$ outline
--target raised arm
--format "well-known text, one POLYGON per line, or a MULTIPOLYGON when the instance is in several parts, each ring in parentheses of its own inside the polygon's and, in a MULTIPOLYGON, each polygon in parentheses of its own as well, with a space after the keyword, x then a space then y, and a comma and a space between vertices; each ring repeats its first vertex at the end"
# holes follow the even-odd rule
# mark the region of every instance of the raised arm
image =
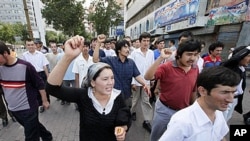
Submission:
POLYGON ((48 83, 52 85, 61 85, 63 80, 63 78, 68 67, 71 62, 75 58, 80 54, 83 47, 84 38, 80 36, 76 35, 78 36, 75 36, 66 41, 65 46, 65 51, 64 55, 60 61, 59 61, 50 74, 48 78, 48 83))
POLYGON ((106 40, 106 36, 103 34, 99 35, 98 35, 97 39, 97 43, 94 50, 93 57, 93 62, 95 63, 99 62, 100 58, 99 57, 99 52, 101 44, 102 43, 106 40))
POLYGON ((145 74, 144 77, 146 80, 150 80, 154 79, 154 75, 158 67, 161 63, 163 61, 166 59, 170 58, 172 53, 171 49, 167 48, 161 50, 161 54, 149 68, 145 74))

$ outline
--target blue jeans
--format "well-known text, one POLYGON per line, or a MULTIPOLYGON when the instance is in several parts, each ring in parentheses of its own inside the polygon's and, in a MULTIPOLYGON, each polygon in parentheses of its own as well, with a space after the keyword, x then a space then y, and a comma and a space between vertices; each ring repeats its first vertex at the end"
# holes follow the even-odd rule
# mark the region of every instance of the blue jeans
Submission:
POLYGON ((52 139, 53 138, 51 133, 39 122, 38 115, 38 110, 37 110, 33 112, 26 111, 22 111, 12 112, 13 115, 20 124, 24 127, 25 141, 40 141, 40 137, 41 137, 43 141, 51 141, 52 139))

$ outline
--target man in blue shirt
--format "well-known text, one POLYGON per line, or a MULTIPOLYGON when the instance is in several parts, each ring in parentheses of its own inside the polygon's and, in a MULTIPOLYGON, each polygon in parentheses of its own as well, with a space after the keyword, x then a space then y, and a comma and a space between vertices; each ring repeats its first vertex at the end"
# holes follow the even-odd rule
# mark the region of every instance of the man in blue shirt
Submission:
POLYGON ((150 92, 150 88, 144 80, 140 75, 140 73, 136 65, 132 59, 128 58, 127 58, 129 54, 129 42, 125 40, 119 41, 116 44, 116 46, 115 51, 117 56, 115 56, 99 57, 99 52, 101 43, 105 41, 106 37, 106 36, 102 34, 98 36, 97 40, 97 44, 94 51, 93 56, 93 62, 103 62, 108 64, 111 66, 114 73, 115 84, 114 88, 115 88, 122 91, 123 96, 126 101, 126 103, 129 107, 129 99, 132 93, 131 90, 131 86, 132 78, 134 77, 138 82, 144 86, 144 90, 151 96, 150 92))

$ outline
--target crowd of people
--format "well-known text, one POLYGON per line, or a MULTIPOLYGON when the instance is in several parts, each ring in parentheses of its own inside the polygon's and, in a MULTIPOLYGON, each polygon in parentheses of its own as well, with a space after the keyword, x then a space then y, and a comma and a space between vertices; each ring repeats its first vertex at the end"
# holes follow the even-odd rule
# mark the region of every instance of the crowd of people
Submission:
MULTIPOLYGON (((142 127, 149 132, 151 141, 157 141, 174 140, 178 141, 187 140, 193 141, 206 140, 211 141, 224 140, 229 131, 227 123, 232 116, 234 110, 242 114, 242 101, 246 86, 246 72, 245 67, 250 64, 250 46, 235 47, 227 60, 222 60, 221 55, 225 45, 219 41, 210 44, 207 48, 205 41, 198 41, 190 31, 183 31, 179 36, 178 41, 170 39, 167 45, 165 39, 161 37, 155 38, 153 42, 150 34, 146 32, 141 33, 138 39, 132 39, 128 36, 118 41, 112 38, 108 38, 102 34, 88 41, 82 37, 77 35, 64 42, 62 46, 58 47, 56 41, 50 41, 48 48, 43 45, 41 41, 25 40, 27 51, 23 53, 21 58, 11 54, 11 51, 4 42, 0 42, 0 74, 1 90, 0 113, 4 126, 8 125, 7 110, 12 119, 24 127, 25 141, 32 141, 53 141, 53 135, 39 120, 39 115, 49 108, 51 95, 62 101, 61 105, 73 103, 80 116, 80 141, 87 140, 95 140, 124 141, 131 125, 137 118, 136 104, 140 104, 142 111, 143 122, 142 127), (204 50, 209 51, 204 54, 204 50)), ((250 112, 243 115, 245 124, 250 125, 250 112)))

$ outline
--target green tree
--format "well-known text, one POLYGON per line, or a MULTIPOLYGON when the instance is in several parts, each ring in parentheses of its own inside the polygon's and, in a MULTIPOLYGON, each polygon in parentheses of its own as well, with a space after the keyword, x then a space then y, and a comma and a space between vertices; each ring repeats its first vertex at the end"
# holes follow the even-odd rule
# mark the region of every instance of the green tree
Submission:
POLYGON ((46 31, 45 39, 48 45, 48 42, 51 40, 57 41, 58 39, 57 40, 58 37, 56 32, 54 31, 46 31))
POLYGON ((64 43, 62 42, 66 41, 67 37, 62 33, 59 33, 58 36, 58 41, 56 42, 60 43, 64 43))
POLYGON ((22 23, 18 22, 19 23, 12 24, 13 29, 15 33, 15 37, 20 37, 22 41, 26 40, 29 36, 28 30, 27 29, 27 25, 23 25, 22 23))
POLYGON ((82 4, 82 2, 78 2, 75 0, 43 0, 45 7, 42 11, 42 17, 46 19, 46 23, 49 24, 53 25, 53 28, 61 31, 66 35, 72 36, 77 34, 79 35, 83 35, 84 37, 85 31, 84 33, 85 29, 83 22, 84 18, 84 10, 82 4))
POLYGON ((89 21, 93 22, 94 26, 94 30, 95 28, 97 32, 97 34, 104 34, 108 35, 109 31, 109 28, 113 26, 116 26, 123 20, 121 15, 118 11, 122 8, 121 7, 115 0, 105 0, 107 1, 99 0, 94 0, 93 3, 95 7, 95 12, 89 14, 89 21))
POLYGON ((50 40, 56 41, 58 43, 62 43, 68 38, 62 33, 58 33, 54 31, 46 31, 46 33, 45 38, 47 42, 46 43, 48 44, 50 40))
POLYGON ((0 40, 1 40, 5 42, 14 43, 15 39, 14 40, 15 30, 14 32, 13 28, 11 24, 4 23, 0 23, 0 40))

